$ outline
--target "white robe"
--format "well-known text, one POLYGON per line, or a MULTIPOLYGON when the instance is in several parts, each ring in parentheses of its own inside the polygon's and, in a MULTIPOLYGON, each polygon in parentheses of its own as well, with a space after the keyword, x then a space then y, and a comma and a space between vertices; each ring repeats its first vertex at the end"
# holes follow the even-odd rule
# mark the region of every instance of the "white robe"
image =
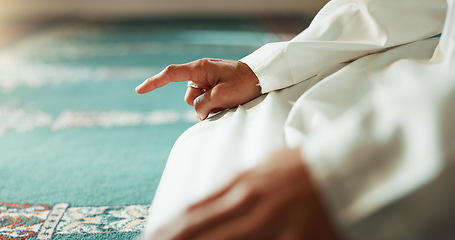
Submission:
POLYGON ((302 150, 302 156, 320 190, 329 213, 342 235, 348 239, 453 239, 452 227, 455 223, 455 194, 451 186, 455 180, 455 0, 354 0, 333 0, 326 5, 315 18, 309 28, 290 41, 268 44, 241 60, 249 65, 259 78, 264 95, 248 103, 199 123, 187 130, 174 145, 150 210, 150 214, 143 236, 147 237, 191 204, 209 194, 225 184, 240 171, 253 167, 278 148, 299 146, 302 150), (442 31, 442 38, 426 39, 442 31))

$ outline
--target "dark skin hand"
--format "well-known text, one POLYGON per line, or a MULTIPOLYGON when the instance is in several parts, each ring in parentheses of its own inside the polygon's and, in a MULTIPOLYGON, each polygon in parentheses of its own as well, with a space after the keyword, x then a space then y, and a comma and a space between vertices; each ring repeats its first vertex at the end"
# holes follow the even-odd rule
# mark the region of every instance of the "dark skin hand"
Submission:
POLYGON ((325 211, 321 201, 301 158, 300 149, 283 149, 271 155, 266 161, 256 167, 237 176, 233 181, 216 193, 190 207, 172 222, 160 229, 152 239, 157 240, 171 240, 208 239, 224 240, 231 239, 245 240, 256 239, 301 240, 303 239, 322 240, 339 239, 325 211))
POLYGON ((210 113, 214 113, 224 109, 232 108, 249 101, 257 97, 261 94, 261 88, 257 85, 259 81, 253 71, 244 63, 238 61, 214 59, 201 59, 196 61, 185 64, 175 65, 171 65, 158 74, 145 80, 141 85, 136 88, 137 93, 143 94, 164 86, 171 82, 178 82, 191 80, 203 89, 188 87, 185 97, 185 102, 194 107, 199 120, 205 120, 210 113))
MULTIPOLYGON (((211 239, 217 240, 232 239, 244 240, 258 239, 299 240, 303 239, 318 240, 335 240, 339 238, 329 218, 302 158, 301 149, 280 149, 259 165, 240 174, 222 189, 212 195, 190 207, 179 216, 156 232, 152 239, 157 240, 172 240, 211 239)), ((244 63, 238 61, 211 59, 202 59, 190 63, 170 66, 158 74, 149 78, 136 88, 137 92, 143 94, 164 86, 171 82, 192 81, 203 89, 188 87, 185 97, 185 101, 194 107, 200 120, 206 119, 209 114, 223 109, 232 108, 258 97, 261 93, 261 89, 256 85, 259 81, 253 71, 244 63)))

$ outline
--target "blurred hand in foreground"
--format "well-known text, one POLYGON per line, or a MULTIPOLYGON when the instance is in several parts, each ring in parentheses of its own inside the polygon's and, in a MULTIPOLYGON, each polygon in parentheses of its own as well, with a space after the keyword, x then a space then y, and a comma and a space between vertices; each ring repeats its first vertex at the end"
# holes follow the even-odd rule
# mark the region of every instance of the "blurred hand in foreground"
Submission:
POLYGON ((239 61, 214 59, 201 59, 189 63, 177 65, 170 65, 156 75, 147 79, 140 85, 136 88, 136 92, 141 94, 149 92, 166 85, 171 82, 180 82, 190 80, 200 88, 188 87, 185 97, 185 102, 194 107, 199 120, 205 120, 210 113, 215 113, 221 110, 235 107, 251 100, 257 97, 261 94, 261 88, 257 85, 259 81, 254 72, 246 64, 239 61))
POLYGON ((215 239, 219 240, 230 239, 266 239, 299 240, 305 239, 316 240, 326 240, 339 239, 326 213, 301 157, 299 149, 283 149, 273 154, 265 161, 256 167, 240 174, 229 184, 214 194, 190 207, 172 222, 160 229, 152 239, 161 240, 215 239))

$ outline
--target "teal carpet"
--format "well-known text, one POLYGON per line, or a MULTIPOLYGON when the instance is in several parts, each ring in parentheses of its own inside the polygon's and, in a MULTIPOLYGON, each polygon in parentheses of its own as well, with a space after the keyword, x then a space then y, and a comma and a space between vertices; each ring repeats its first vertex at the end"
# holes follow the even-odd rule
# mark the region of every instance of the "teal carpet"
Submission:
POLYGON ((265 43, 279 40, 260 20, 250 18, 232 19, 200 19, 152 20, 121 22, 62 22, 49 24, 0 49, 0 239, 132 239, 141 232, 147 213, 147 208, 152 200, 172 145, 181 133, 197 121, 192 109, 183 102, 186 83, 174 83, 151 94, 137 95, 133 89, 146 78, 156 73, 169 64, 187 62, 204 57, 239 59, 265 43))

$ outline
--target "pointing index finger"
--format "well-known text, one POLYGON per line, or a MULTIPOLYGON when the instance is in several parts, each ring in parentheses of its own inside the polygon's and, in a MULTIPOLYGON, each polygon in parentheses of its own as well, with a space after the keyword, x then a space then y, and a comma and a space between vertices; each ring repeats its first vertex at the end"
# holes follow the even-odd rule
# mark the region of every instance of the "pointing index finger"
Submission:
POLYGON ((142 94, 155 90, 156 88, 160 88, 166 85, 171 82, 179 82, 186 81, 190 80, 190 68, 189 64, 182 64, 180 65, 170 65, 162 71, 154 76, 147 79, 140 85, 135 89, 137 93, 142 94))

